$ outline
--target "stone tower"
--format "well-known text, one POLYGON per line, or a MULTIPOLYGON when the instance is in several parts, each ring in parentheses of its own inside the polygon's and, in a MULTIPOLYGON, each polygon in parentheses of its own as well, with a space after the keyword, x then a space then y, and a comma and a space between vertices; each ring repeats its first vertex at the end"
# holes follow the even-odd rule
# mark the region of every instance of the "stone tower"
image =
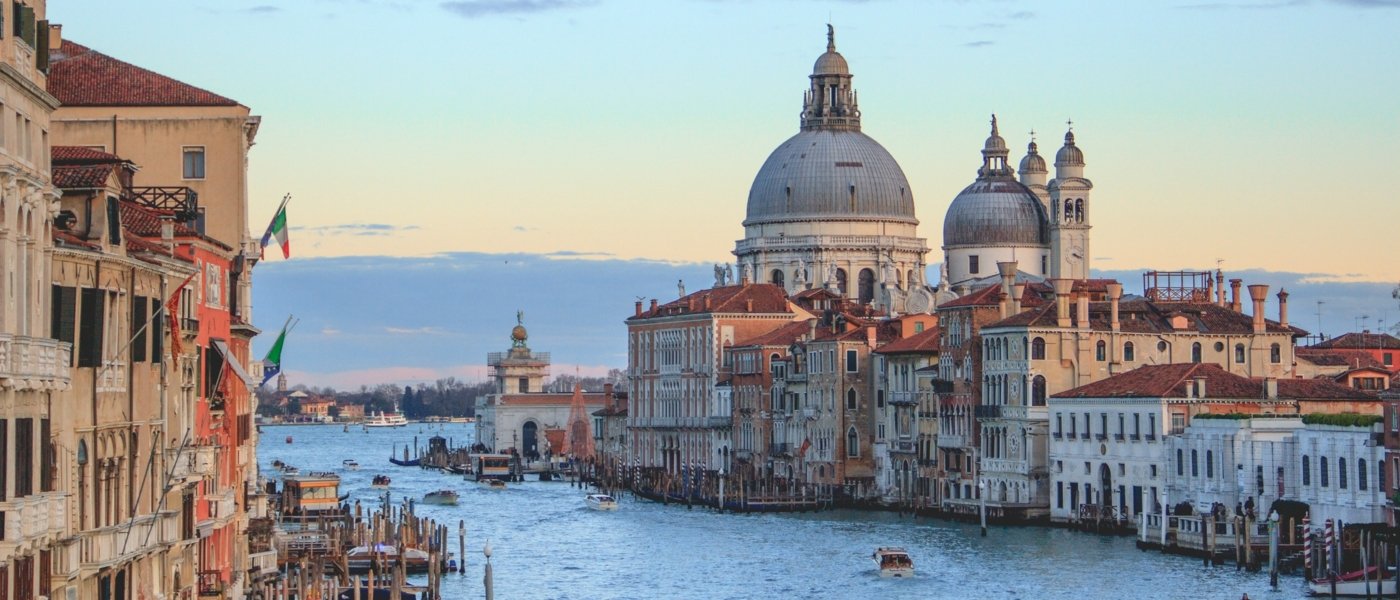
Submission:
POLYGON ((543 391, 544 381, 549 376, 550 357, 548 353, 536 353, 530 350, 527 344, 528 333, 523 324, 523 312, 517 312, 517 324, 511 331, 512 348, 506 352, 494 352, 488 354, 488 365, 492 370, 492 376, 497 394, 510 394, 539 393, 543 391))
POLYGON ((1064 146, 1056 153, 1055 168, 1055 179, 1048 184, 1051 205, 1050 224, 1051 244, 1050 277, 1064 279, 1088 279, 1091 258, 1090 247, 1090 193, 1093 183, 1083 176, 1085 163, 1083 153, 1075 144, 1075 139, 1072 129, 1065 134, 1064 146))

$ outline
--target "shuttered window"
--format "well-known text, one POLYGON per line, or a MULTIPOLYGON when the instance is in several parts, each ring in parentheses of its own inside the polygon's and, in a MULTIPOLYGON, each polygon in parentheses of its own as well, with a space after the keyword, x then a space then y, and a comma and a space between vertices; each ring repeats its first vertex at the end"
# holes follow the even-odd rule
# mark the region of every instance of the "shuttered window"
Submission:
POLYGON ((117 197, 112 196, 108 196, 106 205, 107 215, 108 239, 109 244, 116 245, 121 243, 121 230, 120 211, 117 197))
MULTIPOLYGON (((9 442, 8 444, 9 423, 9 419, 0 419, 0 500, 7 499, 9 475, 9 458, 8 454, 9 442)), ((4 539, 1 535, 0 539, 4 539)))
POLYGON ((205 385, 206 397, 213 398, 219 395, 219 391, 224 369, 224 361, 223 357, 216 347, 212 345, 204 350, 205 357, 204 370, 206 383, 205 385))
POLYGON ((150 321, 152 362, 158 364, 163 362, 163 351, 164 339, 166 334, 164 322, 165 320, 164 314, 161 310, 161 305, 158 300, 154 300, 150 303, 151 317, 150 321))
POLYGON ((46 418, 40 420, 40 434, 39 438, 40 450, 39 476, 40 482, 40 492, 49 492, 54 491, 54 480, 55 455, 53 445, 51 441, 51 420, 46 418))
POLYGON ((102 290, 93 288, 82 288, 81 293, 81 319, 79 323, 78 367, 96 367, 101 364, 102 344, 105 321, 105 294, 102 290))
POLYGON ((132 362, 145 362, 147 358, 147 321, 149 313, 147 297, 137 296, 133 298, 131 325, 133 332, 131 351, 132 362))
POLYGON ((21 498, 33 494, 33 418, 28 418, 16 419, 15 464, 15 498, 21 498))
POLYGON ((54 339, 72 344, 75 340, 76 308, 77 289, 73 287, 54 285, 52 289, 51 300, 52 309, 51 316, 51 328, 50 335, 54 339))

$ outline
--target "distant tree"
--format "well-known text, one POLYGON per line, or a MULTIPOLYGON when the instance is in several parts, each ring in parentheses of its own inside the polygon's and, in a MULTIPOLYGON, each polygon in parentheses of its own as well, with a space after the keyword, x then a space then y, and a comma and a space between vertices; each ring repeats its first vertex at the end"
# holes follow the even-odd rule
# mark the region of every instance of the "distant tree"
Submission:
POLYGON ((338 405, 331 405, 328 410, 328 415, 333 418, 339 418, 341 411, 338 405))

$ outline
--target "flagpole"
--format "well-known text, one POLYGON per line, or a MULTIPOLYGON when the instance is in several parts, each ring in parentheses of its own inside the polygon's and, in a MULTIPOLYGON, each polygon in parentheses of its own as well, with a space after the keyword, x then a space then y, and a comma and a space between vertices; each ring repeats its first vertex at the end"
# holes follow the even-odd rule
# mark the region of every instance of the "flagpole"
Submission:
MULTIPOLYGON (((107 367, 106 363, 114 361, 122 355, 136 340, 139 336, 149 328, 155 317, 166 313, 168 308, 168 301, 162 301, 159 308, 153 313, 149 319, 112 355, 103 360, 103 368, 107 367)), ((193 279, 194 275, 198 274, 198 270, 176 288, 175 293, 181 292, 193 279)))

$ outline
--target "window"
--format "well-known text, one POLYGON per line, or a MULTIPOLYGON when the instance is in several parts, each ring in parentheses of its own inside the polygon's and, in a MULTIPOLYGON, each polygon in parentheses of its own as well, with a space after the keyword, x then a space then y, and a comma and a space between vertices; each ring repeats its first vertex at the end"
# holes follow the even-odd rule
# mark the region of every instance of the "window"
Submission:
POLYGON ((1155 439, 1156 435, 1155 414, 1148 414, 1148 431, 1146 435, 1146 439, 1151 440, 1155 439))
POLYGON ((188 180, 191 179, 205 179, 205 149, 201 146, 196 147, 183 147, 183 178, 188 180))
POLYGON ((774 269, 771 274, 770 282, 775 285, 781 287, 785 287, 784 278, 784 272, 780 269, 774 269))
POLYGON ((147 319, 149 315, 148 298, 141 296, 134 296, 132 305, 131 328, 134 333, 131 342, 131 361, 136 362, 145 362, 147 358, 147 319))
POLYGON ((1198 341, 1197 343, 1193 343, 1191 351, 1191 361, 1194 363, 1198 363, 1202 362, 1202 349, 1201 345, 1198 341))
POLYGON ((1191 453, 1191 467, 1192 477, 1198 477, 1199 475, 1198 454, 1197 450, 1193 449, 1191 453))
POLYGON ((1177 476, 1180 477, 1184 476, 1184 470, 1183 449, 1176 449, 1176 466, 1177 476))
POLYGON ((855 428, 852 427, 847 430, 847 457, 859 457, 859 439, 858 434, 855 428))
POLYGON ((1320 486, 1324 488, 1328 486, 1328 464, 1327 457, 1322 456, 1319 461, 1320 470, 1319 479, 1320 486))
POLYGON ((1141 434, 1141 415, 1137 413, 1134 413, 1134 424, 1133 439, 1138 439, 1141 434))
POLYGON ((1032 381, 1032 406, 1046 406, 1047 389, 1046 378, 1040 375, 1036 375, 1032 381))
POLYGON ((1097 342, 1096 347, 1096 360, 1101 362, 1106 361, 1106 342, 1101 340, 1097 342))
POLYGON ((79 328, 78 367, 96 367, 101 364, 103 335, 105 328, 105 305, 106 295, 102 290, 93 288, 83 288, 81 295, 81 316, 79 328))
POLYGON ((1215 353, 1219 353, 1224 351, 1225 347, 1224 343, 1217 341, 1213 346, 1215 353))
POLYGON ((978 255, 970 255, 969 258, 969 274, 978 274, 980 270, 979 257, 978 255))
POLYGON ((1037 337, 1031 341, 1031 360, 1045 360, 1045 342, 1043 338, 1037 337))
POLYGON ((1243 364, 1245 361, 1245 346, 1241 343, 1237 343, 1234 348, 1234 357, 1235 363, 1239 364, 1243 364))
POLYGON ((915 333, 921 333, 925 331, 925 327, 924 323, 920 322, 915 322, 915 333))
POLYGON ((846 397, 846 410, 856 410, 857 405, 856 394, 855 390, 853 388, 848 390, 846 397))
POLYGON ((1270 360, 1272 364, 1278 364, 1282 362, 1281 353, 1281 346, 1277 343, 1273 343, 1270 348, 1270 360))
POLYGON ((1346 459, 1343 457, 1338 457, 1338 485, 1339 489, 1347 489, 1348 482, 1347 477, 1346 459))
POLYGON ((1069 436, 1072 438, 1076 436, 1077 424, 1077 419, 1071 415, 1069 422, 1069 436))
POLYGON ((1057 413, 1055 417, 1056 423, 1054 434, 1055 438, 1060 438, 1063 433, 1063 423, 1061 414, 1057 413))
POLYGON ((15 443, 15 469, 14 498, 20 498, 33 494, 33 418, 28 418, 15 419, 16 428, 15 443))
POLYGON ((1101 425, 1099 435, 1099 439, 1106 439, 1108 435, 1109 428, 1108 421, 1108 417, 1107 413, 1101 413, 1101 425))
POLYGON ((1307 455, 1302 455, 1301 470, 1302 484, 1305 486, 1311 485, 1311 479, 1310 460, 1307 455))
POLYGON ((121 228, 120 210, 118 198, 114 196, 108 196, 106 203, 106 216, 108 235, 108 243, 114 245, 121 244, 121 228))
POLYGON ((1150 478, 1156 478, 1158 474, 1157 471, 1157 464, 1150 464, 1150 478))
POLYGON ((1135 350, 1133 342, 1125 342, 1123 350, 1123 360, 1126 362, 1133 362, 1135 359, 1135 350))
POLYGON ((1206 469, 1206 478, 1213 478, 1214 471, 1213 467, 1214 463, 1212 450, 1207 450, 1206 455, 1206 459, 1205 463, 1206 469))
MULTIPOLYGON (((0 419, 0 500, 4 500, 8 497, 5 482, 8 482, 9 476, 9 470, 8 466, 9 460, 9 441, 8 437, 9 429, 9 423, 8 419, 0 419)), ((0 529, 3 529, 3 522, 0 522, 0 529)), ((1 580, 0 585, 5 584, 1 580)), ((5 539, 1 535, 0 539, 5 539)))
POLYGON ((1169 346, 1166 341, 1159 341, 1157 345, 1157 350, 1160 352, 1167 352, 1169 346))
POLYGON ((854 373, 858 371, 858 355, 857 351, 853 349, 846 350, 846 361, 845 369, 847 373, 854 373))
POLYGON ((877 390, 876 396, 877 402, 877 408, 885 408, 885 390, 877 390))
POLYGON ((1358 459, 1357 478, 1358 476, 1358 490, 1365 491, 1368 489, 1368 473, 1366 469, 1366 463, 1365 459, 1358 459))
POLYGON ((1383 364, 1386 366, 1393 366, 1393 354, 1389 352, 1383 353, 1383 364))

